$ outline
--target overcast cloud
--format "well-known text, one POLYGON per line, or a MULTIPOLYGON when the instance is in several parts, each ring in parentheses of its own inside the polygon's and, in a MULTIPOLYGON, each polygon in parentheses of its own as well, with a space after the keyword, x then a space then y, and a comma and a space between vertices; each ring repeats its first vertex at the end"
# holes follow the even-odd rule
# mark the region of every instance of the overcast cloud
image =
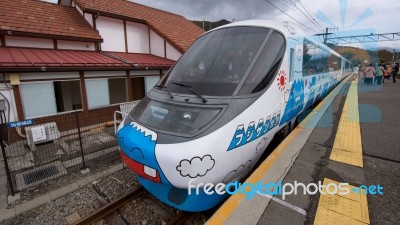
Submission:
MULTIPOLYGON (((353 34, 383 33, 400 32, 400 4, 398 0, 310 0, 267 0, 282 10, 296 19, 314 30, 312 30, 298 23, 280 11, 264 0, 131 0, 131 1, 181 15, 191 20, 205 20, 216 21, 221 19, 225 19, 231 21, 245 20, 254 18, 259 19, 268 19, 282 21, 289 21, 297 24, 309 34, 322 33, 322 29, 315 26, 300 12, 295 8, 294 4, 304 11, 299 2, 303 3, 310 11, 311 15, 316 18, 319 23, 322 27, 339 27, 338 32, 346 31, 348 35, 353 34), (322 20, 323 16, 327 18, 322 20)), ((381 42, 378 44, 367 44, 368 47, 388 47, 400 49, 400 41, 394 42, 381 42)), ((58 0, 48 0, 53 2, 58 0)))
MULTIPOLYGON (((130 0, 138 3, 182 15, 187 18, 193 20, 208 20, 215 21, 221 19, 226 19, 230 21, 236 20, 242 20, 255 18, 260 19, 269 19, 281 21, 288 21, 296 23, 308 33, 313 34, 322 31, 320 27, 317 31, 317 26, 312 24, 291 2, 296 4, 301 10, 305 11, 300 4, 298 0, 268 0, 273 4, 300 22, 316 30, 311 30, 295 21, 264 0, 169 0, 130 0)), ((301 2, 309 9, 311 14, 319 23, 323 27, 332 27, 333 25, 339 28, 337 32, 342 32, 346 31, 346 34, 352 34, 381 33, 400 32, 400 4, 398 0, 332 0, 328 1, 324 0, 302 0, 301 2), (319 15, 324 15, 329 19, 323 21, 319 15)), ((400 48, 400 41, 394 42, 380 42, 377 47, 393 47, 400 48)), ((367 44, 366 47, 373 47, 377 44, 367 44)))

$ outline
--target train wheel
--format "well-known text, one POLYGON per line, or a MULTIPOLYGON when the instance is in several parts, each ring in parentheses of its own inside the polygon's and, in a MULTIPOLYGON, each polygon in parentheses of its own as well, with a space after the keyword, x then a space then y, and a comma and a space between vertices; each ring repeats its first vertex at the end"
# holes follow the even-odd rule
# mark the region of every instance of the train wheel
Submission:
POLYGON ((277 132, 275 137, 276 137, 279 142, 283 141, 289 134, 291 131, 291 122, 290 122, 284 126, 281 130, 277 132))
POLYGON ((299 124, 299 116, 296 116, 298 117, 294 117, 296 118, 294 119, 289 123, 291 124, 290 128, 290 132, 294 130, 299 124))

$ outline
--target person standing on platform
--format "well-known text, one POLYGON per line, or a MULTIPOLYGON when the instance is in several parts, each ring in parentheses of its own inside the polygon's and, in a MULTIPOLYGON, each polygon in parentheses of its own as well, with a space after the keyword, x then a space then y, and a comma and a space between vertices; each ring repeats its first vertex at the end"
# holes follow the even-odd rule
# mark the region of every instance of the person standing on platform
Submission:
POLYGON ((385 71, 383 77, 382 83, 384 83, 385 79, 389 79, 388 80, 390 79, 391 68, 387 65, 383 64, 384 69, 385 71))
POLYGON ((364 82, 364 84, 366 84, 365 73, 364 74, 365 68, 365 66, 361 67, 361 64, 358 71, 358 78, 361 79, 362 78, 364 82))
POLYGON ((365 71, 365 81, 366 79, 365 84, 367 85, 371 84, 371 85, 373 84, 373 80, 376 73, 375 68, 374 69, 373 64, 368 65, 370 66, 366 66, 365 71))
POLYGON ((355 80, 358 80, 359 76, 358 78, 359 72, 359 66, 358 65, 353 68, 353 72, 355 75, 355 80))
POLYGON ((383 77, 383 75, 385 71, 383 65, 384 64, 379 64, 377 68, 376 67, 375 83, 377 83, 377 85, 381 85, 383 77))
POLYGON ((395 64, 392 71, 393 81, 393 83, 396 83, 397 75, 399 71, 399 63, 395 63, 395 64))

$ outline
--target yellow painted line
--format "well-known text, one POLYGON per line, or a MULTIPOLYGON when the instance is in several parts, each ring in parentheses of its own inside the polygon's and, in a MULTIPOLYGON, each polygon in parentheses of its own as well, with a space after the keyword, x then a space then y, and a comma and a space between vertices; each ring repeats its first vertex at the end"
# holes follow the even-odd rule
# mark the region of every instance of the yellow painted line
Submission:
MULTIPOLYGON (((288 135, 278 146, 261 164, 247 179, 245 182, 251 183, 255 183, 259 181, 271 167, 286 149, 289 144, 300 134, 310 119, 314 116, 314 112, 320 110, 324 104, 326 104, 330 98, 334 97, 335 94, 333 90, 329 95, 325 97, 303 121, 288 135)), ((227 220, 237 207, 242 199, 246 196, 245 195, 236 193, 228 198, 225 202, 213 215, 205 224, 208 225, 218 225, 222 224, 227 220)))
MULTIPOLYGON (((314 225, 332 225, 336 224, 357 225, 363 225, 370 224, 368 209, 367 199, 366 194, 364 189, 361 189, 360 194, 356 192, 352 192, 354 186, 348 185, 350 193, 345 195, 335 194, 321 194, 319 201, 316 215, 314 221, 314 225)), ((338 182, 325 178, 323 183, 325 186, 331 183, 338 184, 338 182)), ((331 186, 330 190, 333 191, 333 186, 331 186)))
POLYGON ((350 87, 343 109, 339 124, 330 158, 332 160, 360 167, 363 167, 362 149, 361 134, 361 130, 359 120, 358 98, 357 81, 353 81, 350 87))
MULTIPOLYGON (((286 149, 289 144, 295 139, 302 129, 294 129, 288 137, 284 139, 284 140, 263 162, 251 175, 245 182, 251 183, 255 183, 261 179, 262 177, 269 169, 286 149)), ((234 194, 221 206, 207 222, 206 224, 210 225, 223 224, 229 217, 237 207, 242 199, 246 196, 242 194, 234 194)))

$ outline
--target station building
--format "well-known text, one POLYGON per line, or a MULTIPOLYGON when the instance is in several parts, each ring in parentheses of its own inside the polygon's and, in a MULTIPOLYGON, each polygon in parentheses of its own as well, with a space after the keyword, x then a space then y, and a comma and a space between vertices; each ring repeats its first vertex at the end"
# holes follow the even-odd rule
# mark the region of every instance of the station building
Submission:
POLYGON ((7 121, 18 121, 32 118, 53 117, 56 122, 60 114, 82 109, 88 119, 99 110, 111 112, 102 115, 110 115, 119 108, 119 104, 139 100, 149 91, 175 62, 204 31, 190 21, 181 16, 124 0, 59 0, 57 5, 36 0, 3 0, 0 9, 0 90, 8 112, 7 121))

